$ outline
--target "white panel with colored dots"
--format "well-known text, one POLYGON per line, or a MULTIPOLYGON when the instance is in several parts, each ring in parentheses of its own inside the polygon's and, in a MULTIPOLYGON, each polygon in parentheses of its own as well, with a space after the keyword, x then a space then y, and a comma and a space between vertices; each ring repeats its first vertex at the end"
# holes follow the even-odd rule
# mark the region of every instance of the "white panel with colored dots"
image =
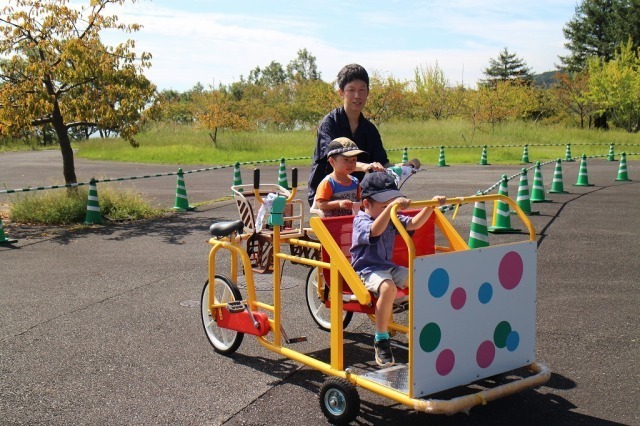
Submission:
POLYGON ((413 308, 413 376, 410 380, 415 398, 458 386, 528 365, 535 361, 536 281, 536 242, 523 242, 456 252, 439 254, 416 258, 414 263, 413 308))

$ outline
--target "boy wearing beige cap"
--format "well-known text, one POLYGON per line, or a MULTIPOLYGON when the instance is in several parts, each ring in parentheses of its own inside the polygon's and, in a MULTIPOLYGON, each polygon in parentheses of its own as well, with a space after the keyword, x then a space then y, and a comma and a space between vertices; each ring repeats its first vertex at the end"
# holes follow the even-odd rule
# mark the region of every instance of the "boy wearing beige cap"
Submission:
POLYGON ((358 179, 350 174, 356 170, 357 156, 365 152, 360 150, 355 143, 348 138, 344 137, 340 137, 335 139, 329 144, 327 153, 328 161, 332 168, 332 172, 323 179, 319 184, 316 191, 312 210, 321 210, 323 217, 343 216, 353 214, 352 210, 355 203, 360 201, 360 190, 358 179))

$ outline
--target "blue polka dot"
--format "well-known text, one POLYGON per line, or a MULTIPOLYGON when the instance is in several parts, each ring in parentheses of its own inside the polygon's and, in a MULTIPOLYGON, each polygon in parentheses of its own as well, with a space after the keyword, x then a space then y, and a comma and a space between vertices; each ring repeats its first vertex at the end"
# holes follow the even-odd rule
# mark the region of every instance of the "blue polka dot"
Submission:
POLYGON ((484 282, 480 287, 478 293, 478 297, 479 301, 483 304, 486 304, 490 302, 492 298, 493 294, 493 289, 492 285, 488 282, 484 282))
POLYGON ((519 335, 517 331, 511 331, 508 335, 506 341, 506 348, 511 352, 512 352, 516 350, 519 344, 519 335))
POLYGON ((433 271, 430 276, 428 282, 428 288, 431 295, 436 298, 439 298, 445 295, 448 289, 449 285, 449 276, 446 270, 442 268, 438 268, 433 271))

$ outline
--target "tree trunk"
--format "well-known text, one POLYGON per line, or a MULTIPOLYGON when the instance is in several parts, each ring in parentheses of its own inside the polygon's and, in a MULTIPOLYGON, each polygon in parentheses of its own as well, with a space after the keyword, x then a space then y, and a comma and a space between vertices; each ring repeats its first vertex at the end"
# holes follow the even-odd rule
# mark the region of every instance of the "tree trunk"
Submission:
POLYGON ((214 133, 213 134, 209 133, 210 138, 212 139, 213 143, 216 148, 218 147, 217 140, 217 134, 218 128, 217 125, 214 129, 214 133))
POLYGON ((70 184, 77 183, 77 180, 75 172, 74 157, 67 128, 64 123, 63 118, 60 112, 57 102, 54 105, 54 110, 52 116, 52 124, 57 134, 63 161, 63 173, 65 181, 65 184, 70 184))

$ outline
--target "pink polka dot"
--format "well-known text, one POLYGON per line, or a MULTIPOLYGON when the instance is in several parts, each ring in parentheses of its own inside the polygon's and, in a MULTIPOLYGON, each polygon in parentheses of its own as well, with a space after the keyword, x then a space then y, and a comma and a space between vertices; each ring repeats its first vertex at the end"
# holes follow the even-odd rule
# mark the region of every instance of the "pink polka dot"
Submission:
POLYGON ((482 341, 477 350, 476 356, 476 360, 479 367, 484 368, 489 367, 492 363, 495 357, 495 345, 490 340, 482 341))
POLYGON ((455 355, 451 349, 444 349, 438 356, 436 360, 436 372, 442 376, 447 376, 452 370, 454 366, 455 362, 455 355))
POLYGON ((466 294, 465 290, 461 287, 457 287, 452 293, 451 298, 451 305, 453 309, 458 310, 465 306, 466 300, 466 294))
POLYGON ((510 290, 515 288, 521 281, 523 274, 523 262, 521 257, 517 252, 511 251, 504 255, 499 266, 499 280, 503 288, 510 290))

